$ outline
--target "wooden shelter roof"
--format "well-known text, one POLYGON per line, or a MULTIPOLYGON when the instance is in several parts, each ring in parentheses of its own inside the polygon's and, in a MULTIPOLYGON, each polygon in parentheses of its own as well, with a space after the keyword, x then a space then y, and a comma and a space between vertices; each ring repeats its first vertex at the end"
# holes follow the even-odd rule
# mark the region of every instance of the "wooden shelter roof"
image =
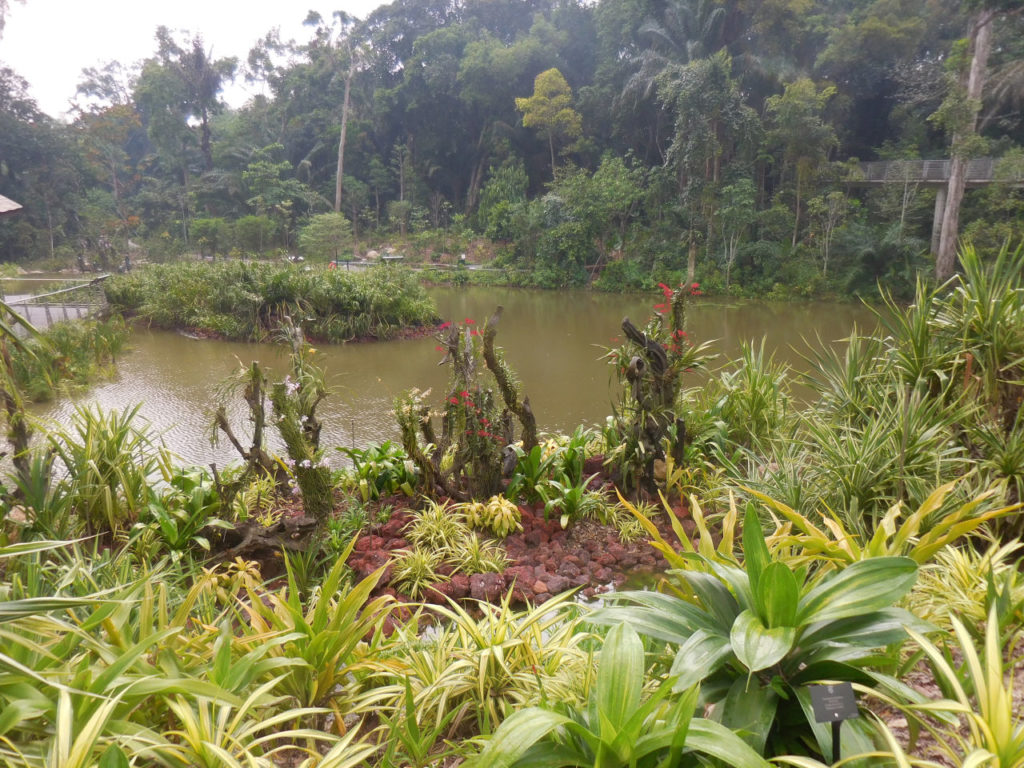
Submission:
POLYGON ((0 194, 0 216, 8 215, 16 212, 22 209, 22 206, 18 203, 0 194))

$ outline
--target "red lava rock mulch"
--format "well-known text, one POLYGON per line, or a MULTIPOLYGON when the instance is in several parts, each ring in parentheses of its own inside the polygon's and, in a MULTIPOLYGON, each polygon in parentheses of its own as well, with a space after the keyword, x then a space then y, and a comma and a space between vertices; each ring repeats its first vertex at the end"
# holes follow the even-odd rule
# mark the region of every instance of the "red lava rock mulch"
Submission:
MULTIPOLYGON (((569 589, 580 589, 583 596, 589 598, 618 587, 631 578, 644 579, 664 570, 667 564, 662 554, 651 547, 645 537, 629 543, 620 541, 614 528, 589 520, 578 522, 563 531, 557 519, 544 520, 542 508, 520 505, 523 531, 509 536, 502 542, 511 564, 503 573, 452 574, 449 581, 436 583, 428 593, 427 601, 442 604, 448 600, 472 599, 497 603, 510 589, 512 602, 518 604, 540 604, 569 589)), ((394 551, 409 548, 402 532, 414 517, 410 510, 394 512, 388 522, 361 535, 348 562, 361 579, 386 564, 394 551)), ((654 520, 664 538, 675 545, 679 543, 667 515, 660 515, 654 520)), ((675 510, 688 535, 694 526, 684 507, 675 510)), ((383 575, 377 591, 392 593, 389 568, 383 575)))

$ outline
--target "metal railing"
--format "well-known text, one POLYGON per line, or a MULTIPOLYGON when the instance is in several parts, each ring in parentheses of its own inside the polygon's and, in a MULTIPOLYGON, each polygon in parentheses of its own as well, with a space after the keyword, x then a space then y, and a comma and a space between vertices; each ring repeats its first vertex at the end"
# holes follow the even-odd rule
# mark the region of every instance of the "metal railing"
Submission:
MULTIPOLYGON (((897 182, 942 183, 949 179, 951 161, 946 159, 934 160, 898 160, 861 162, 848 180, 852 183, 890 183, 897 182)), ((965 172, 965 182, 977 184, 995 182, 1024 183, 1024 168, 1002 165, 997 158, 986 157, 968 160, 965 172)))
POLYGON ((110 276, 105 274, 88 281, 42 294, 13 297, 5 302, 8 307, 38 329, 42 330, 56 322, 87 318, 98 314, 108 307, 102 283, 110 276))

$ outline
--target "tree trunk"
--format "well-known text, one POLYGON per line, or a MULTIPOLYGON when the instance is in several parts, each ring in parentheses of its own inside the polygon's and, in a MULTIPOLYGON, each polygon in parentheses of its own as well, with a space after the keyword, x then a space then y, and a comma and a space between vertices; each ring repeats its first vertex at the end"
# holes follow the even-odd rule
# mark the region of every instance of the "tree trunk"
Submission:
POLYGON ((801 208, 801 173, 798 166, 796 173, 795 214, 794 229, 792 239, 792 248, 795 248, 798 237, 801 208))
POLYGON ((687 283, 692 285, 695 275, 695 266, 697 249, 697 245, 691 228, 689 238, 688 256, 687 265, 687 283))
POLYGON ((355 63, 350 50, 350 65, 346 80, 343 101, 337 162, 334 211, 340 213, 342 204, 343 173, 345 145, 350 101, 350 91, 355 68, 355 63))
POLYGON ((958 235, 959 214, 965 186, 965 176, 967 161, 962 148, 965 141, 976 132, 977 114, 986 78, 987 62, 991 48, 993 29, 993 21, 998 11, 989 9, 981 11, 971 29, 970 44, 972 58, 966 85, 965 96, 971 112, 970 118, 960 131, 954 132, 950 169, 945 206, 942 218, 938 251, 936 255, 936 279, 940 284, 953 276, 956 263, 956 246, 958 235))
POLYGON ((211 171, 215 168, 212 156, 212 135, 210 127, 208 115, 204 109, 201 116, 201 151, 204 161, 204 171, 211 171))

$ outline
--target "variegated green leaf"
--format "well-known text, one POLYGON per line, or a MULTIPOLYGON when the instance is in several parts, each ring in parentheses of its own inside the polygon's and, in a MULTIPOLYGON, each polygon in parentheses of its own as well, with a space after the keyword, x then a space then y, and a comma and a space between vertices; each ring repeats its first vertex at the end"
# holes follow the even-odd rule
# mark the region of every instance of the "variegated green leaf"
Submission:
POLYGON ((797 621, 800 625, 831 621, 889 607, 909 592, 916 579, 917 565, 912 559, 905 557, 880 557, 856 562, 834 575, 830 575, 804 595, 800 602, 797 621))

